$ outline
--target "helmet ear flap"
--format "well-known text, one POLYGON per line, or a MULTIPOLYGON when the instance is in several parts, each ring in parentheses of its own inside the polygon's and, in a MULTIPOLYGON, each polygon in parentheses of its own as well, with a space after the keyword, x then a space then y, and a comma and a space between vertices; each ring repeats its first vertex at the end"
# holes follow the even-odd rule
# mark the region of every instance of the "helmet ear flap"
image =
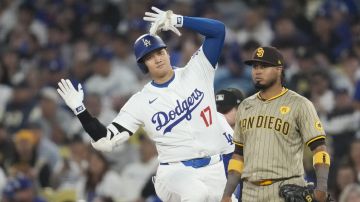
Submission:
POLYGON ((145 74, 149 72, 147 66, 143 63, 137 63, 141 71, 145 74))

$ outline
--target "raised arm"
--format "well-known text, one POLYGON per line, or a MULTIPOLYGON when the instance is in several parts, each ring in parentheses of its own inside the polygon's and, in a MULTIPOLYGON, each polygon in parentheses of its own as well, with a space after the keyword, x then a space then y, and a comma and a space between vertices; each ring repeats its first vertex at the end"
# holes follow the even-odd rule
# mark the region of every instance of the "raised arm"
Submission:
POLYGON ((225 25, 221 22, 219 21, 206 18, 188 17, 184 16, 183 18, 184 22, 183 23, 183 27, 189 29, 193 30, 205 36, 205 39, 203 43, 203 50, 205 55, 212 65, 214 67, 215 67, 220 56, 223 47, 225 36, 225 25))
POLYGON ((182 27, 195 31, 205 36, 205 40, 203 44, 203 49, 206 56, 208 60, 209 60, 213 67, 215 67, 218 60, 224 43, 225 35, 225 25, 219 21, 206 18, 190 17, 174 14, 171 10, 163 11, 155 7, 152 7, 153 12, 146 12, 145 15, 144 20, 152 23, 150 30, 150 34, 156 35, 159 30, 166 31, 170 30, 180 36, 181 34, 177 28, 182 27))
POLYGON ((72 84, 70 80, 66 79, 67 80, 62 79, 58 84, 58 92, 65 102, 69 108, 71 108, 80 121, 85 131, 90 135, 93 140, 91 143, 94 148, 98 150, 107 152, 112 151, 114 147, 126 141, 130 136, 132 132, 126 129, 117 123, 113 122, 106 127, 98 121, 98 119, 90 115, 90 114, 86 109, 83 103, 83 99, 84 95, 81 84, 78 85, 77 91, 72 84))

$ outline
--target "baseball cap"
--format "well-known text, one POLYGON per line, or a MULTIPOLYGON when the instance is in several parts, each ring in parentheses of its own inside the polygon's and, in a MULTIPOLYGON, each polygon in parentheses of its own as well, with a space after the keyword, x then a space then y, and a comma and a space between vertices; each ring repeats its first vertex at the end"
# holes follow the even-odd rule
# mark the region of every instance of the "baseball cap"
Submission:
POLYGON ((217 111, 224 114, 231 110, 234 107, 238 106, 244 98, 244 97, 243 93, 239 90, 235 88, 227 88, 221 90, 216 93, 215 98, 217 109, 217 111))
POLYGON ((44 60, 40 61, 40 67, 43 69, 47 70, 52 73, 59 73, 65 69, 65 64, 63 60, 64 59, 58 58, 53 58, 55 59, 48 60, 44 60))
POLYGON ((14 138, 14 142, 17 143, 21 142, 22 141, 26 141, 30 144, 32 145, 36 144, 36 139, 35 135, 31 130, 23 129, 21 130, 15 134, 14 138))
POLYGON ((113 50, 111 50, 104 48, 100 48, 96 50, 95 49, 94 55, 93 55, 95 59, 101 59, 108 60, 108 61, 112 59, 114 55, 112 51, 113 50))
POLYGON ((284 60, 279 50, 274 47, 268 46, 263 46, 265 47, 260 47, 255 50, 253 54, 252 59, 244 61, 245 64, 248 65, 252 65, 257 62, 275 66, 284 66, 284 60))

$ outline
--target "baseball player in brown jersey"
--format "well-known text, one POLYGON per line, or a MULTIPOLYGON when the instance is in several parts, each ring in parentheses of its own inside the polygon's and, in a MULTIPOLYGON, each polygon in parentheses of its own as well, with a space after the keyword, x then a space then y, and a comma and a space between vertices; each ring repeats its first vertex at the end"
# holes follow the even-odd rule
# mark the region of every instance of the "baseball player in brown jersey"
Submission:
POLYGON ((247 65, 252 65, 252 74, 254 85, 260 91, 246 99, 239 105, 236 117, 236 123, 234 133, 235 152, 230 161, 228 170, 229 174, 222 201, 231 201, 230 197, 241 178, 244 182, 242 196, 242 202, 252 201, 266 202, 275 201, 327 201, 327 184, 330 162, 330 158, 325 146, 325 134, 313 104, 306 98, 288 89, 283 86, 284 74, 284 61, 280 52, 275 47, 261 47, 255 50, 252 59, 245 61, 247 65), (313 151, 313 163, 317 180, 315 190, 308 188, 304 179, 303 156, 304 143, 313 151), (300 188, 296 190, 291 188, 300 188))

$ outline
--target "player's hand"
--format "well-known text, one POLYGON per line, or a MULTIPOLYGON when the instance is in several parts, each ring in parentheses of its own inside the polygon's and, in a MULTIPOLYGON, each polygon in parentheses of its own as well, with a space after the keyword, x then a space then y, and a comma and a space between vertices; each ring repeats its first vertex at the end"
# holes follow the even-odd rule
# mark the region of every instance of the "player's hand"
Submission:
POLYGON ((221 202, 232 202, 232 201, 231 197, 222 197, 221 202))
POLYGON ((105 152, 110 152, 114 150, 117 147, 129 139, 130 135, 128 132, 124 131, 112 137, 112 133, 108 132, 106 137, 101 138, 95 142, 96 141, 91 141, 92 146, 97 150, 105 152))
POLYGON ((322 202, 326 202, 327 200, 327 194, 326 192, 315 189, 314 192, 314 197, 317 201, 322 202))
POLYGON ((78 84, 78 89, 76 90, 73 85, 69 79, 63 80, 65 79, 61 79, 61 81, 57 83, 59 88, 57 90, 58 92, 69 108, 71 108, 75 114, 76 115, 80 114, 82 112, 86 109, 83 103, 84 94, 83 91, 81 84, 78 84))
POLYGON ((155 12, 145 12, 145 17, 143 18, 144 20, 152 23, 151 27, 150 28, 150 34, 155 35, 156 35, 158 31, 166 31, 170 30, 172 31, 179 36, 181 36, 181 35, 180 31, 176 28, 182 26, 183 18, 181 15, 177 15, 172 12, 171 10, 165 11, 163 11, 155 7, 151 7, 151 9, 155 12))

